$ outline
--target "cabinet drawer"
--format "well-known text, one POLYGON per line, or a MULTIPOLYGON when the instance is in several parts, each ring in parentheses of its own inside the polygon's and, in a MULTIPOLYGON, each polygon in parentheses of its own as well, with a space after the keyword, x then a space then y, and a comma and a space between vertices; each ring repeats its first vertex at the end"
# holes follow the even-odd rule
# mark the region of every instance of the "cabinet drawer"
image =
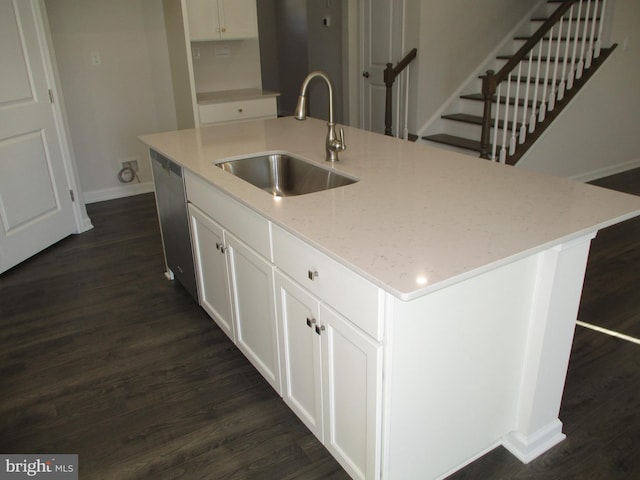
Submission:
POLYGON ((185 170, 185 182, 188 201, 192 203, 218 223, 238 237, 262 256, 272 261, 270 235, 270 223, 265 218, 234 200, 191 172, 185 170))
POLYGON ((380 289, 362 277, 281 228, 274 225, 272 229, 273 237, 273 252, 275 265, 315 295, 322 301, 334 308, 356 325, 377 340, 382 340, 382 314, 383 296, 380 289))
POLYGON ((251 119, 277 116, 276 101, 275 97, 257 99, 227 102, 211 104, 198 105, 200 122, 202 125, 213 123, 238 121, 251 119))

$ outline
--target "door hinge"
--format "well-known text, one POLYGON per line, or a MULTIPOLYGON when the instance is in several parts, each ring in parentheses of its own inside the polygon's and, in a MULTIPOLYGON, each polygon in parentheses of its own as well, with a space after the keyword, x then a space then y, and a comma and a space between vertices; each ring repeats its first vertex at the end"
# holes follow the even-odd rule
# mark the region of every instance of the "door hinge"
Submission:
POLYGON ((53 93, 51 89, 48 90, 49 94, 50 101, 53 105, 54 101, 54 98, 53 93))
POLYGON ((72 202, 75 202, 75 196, 73 190, 69 190, 70 197, 72 202))

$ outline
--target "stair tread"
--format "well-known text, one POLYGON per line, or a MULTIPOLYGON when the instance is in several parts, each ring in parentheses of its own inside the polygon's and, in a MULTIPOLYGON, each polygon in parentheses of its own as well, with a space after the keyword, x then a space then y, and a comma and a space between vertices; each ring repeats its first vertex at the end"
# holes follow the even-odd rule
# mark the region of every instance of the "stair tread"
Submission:
POLYGON ((473 151, 480 152, 481 146, 479 141, 469 139, 448 134, 442 134, 442 133, 422 137, 423 140, 432 141, 438 143, 444 144, 473 151))
MULTIPOLYGON (((449 120, 472 124, 477 125, 482 125, 483 118, 480 116, 463 113, 455 113, 451 114, 444 114, 441 118, 449 120)), ((509 130, 513 129, 513 121, 508 121, 507 129, 509 130)), ((492 118, 490 122, 491 128, 493 128, 495 124, 495 118, 492 118)), ((504 127, 504 120, 499 120, 499 127, 502 128, 504 127)), ((521 125, 521 121, 516 124, 516 129, 520 129, 521 125)))
MULTIPOLYGON (((461 99, 471 100, 484 102, 484 96, 480 93, 473 94, 465 94, 460 96, 461 99)), ((515 105, 515 97, 509 97, 509 105, 515 105)), ((500 104, 504 104, 506 100, 506 96, 500 96, 500 104)), ((524 106, 524 101, 521 97, 518 101, 518 106, 524 106)), ((531 107, 533 104, 533 100, 530 99, 528 103, 531 107)), ((538 100, 537 103, 539 105, 542 103, 541 100, 538 100)), ((494 95, 494 103, 496 98, 494 95)))
MULTIPOLYGON (((526 75, 522 75, 519 79, 520 83, 527 83, 535 84, 537 79, 537 83, 541 84, 545 83, 543 78, 540 78, 536 79, 536 77, 527 77, 526 75)), ((548 84, 553 84, 554 82, 553 78, 550 78, 546 80, 548 84)), ((562 82, 562 79, 558 78, 556 78, 555 83, 558 84, 562 82)), ((479 75, 478 77, 479 79, 483 79, 485 75, 479 75)))
MULTIPOLYGON (((560 39, 562 41, 575 41, 582 42, 584 39, 584 37, 571 37, 561 36, 560 39)), ((533 37, 529 36, 523 35, 521 36, 513 36, 514 40, 521 41, 526 41, 533 37)), ((544 41, 549 41, 549 38, 545 37, 541 39, 544 41)), ((594 37, 593 40, 594 42, 597 41, 597 37, 594 37)), ((556 41, 559 39, 555 38, 552 40, 556 41)), ((586 39, 589 40, 591 39, 586 39)))
POLYGON ((452 114, 445 114, 440 118, 446 119, 469 123, 481 125, 482 123, 482 117, 480 116, 463 113, 456 113, 452 114))
MULTIPOLYGON (((548 61, 555 62, 557 58, 553 56, 549 57, 545 56, 540 57, 536 55, 532 56, 532 61, 535 62, 537 61, 544 62, 548 61)), ((500 60, 509 60, 515 55, 511 54, 502 54, 495 57, 500 60)), ((564 61, 564 57, 558 57, 557 60, 560 63, 564 61)), ((524 58, 523 57, 522 61, 528 61, 528 56, 524 58)))
MULTIPOLYGON (((544 22, 548 20, 548 17, 544 17, 540 16, 542 17, 534 17, 529 20, 532 22, 544 22)), ((600 21, 600 16, 592 17, 594 16, 590 16, 586 18, 586 20, 591 21, 595 20, 596 21, 600 21)), ((581 21, 585 20, 585 17, 577 18, 579 17, 575 16, 571 18, 572 22, 575 22, 579 20, 581 21)), ((567 16, 563 16, 564 20, 568 20, 567 16)))

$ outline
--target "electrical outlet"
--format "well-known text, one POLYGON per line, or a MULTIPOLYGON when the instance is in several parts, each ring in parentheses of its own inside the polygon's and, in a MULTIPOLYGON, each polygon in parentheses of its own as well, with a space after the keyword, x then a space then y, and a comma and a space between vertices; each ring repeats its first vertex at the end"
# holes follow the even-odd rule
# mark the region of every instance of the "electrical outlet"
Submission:
POLYGON ((135 160, 126 161, 122 162, 122 167, 125 168, 130 168, 137 172, 139 171, 138 161, 134 159, 135 160))
POLYGON ((101 65, 101 57, 100 52, 96 51, 92 51, 91 53, 90 51, 90 57, 91 63, 93 66, 97 66, 101 65))

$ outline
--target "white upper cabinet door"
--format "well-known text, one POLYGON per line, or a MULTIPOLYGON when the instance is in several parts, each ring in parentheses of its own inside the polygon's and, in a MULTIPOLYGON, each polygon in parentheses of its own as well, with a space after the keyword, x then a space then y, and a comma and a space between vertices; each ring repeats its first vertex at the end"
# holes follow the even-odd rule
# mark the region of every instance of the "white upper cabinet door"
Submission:
POLYGON ((53 101, 52 70, 39 2, 23 0, 18 1, 0 0, 0 31, 3 37, 0 46, 0 274, 77 230, 68 177, 64 162, 62 140, 64 133, 56 122, 53 101))
POLYGON ((257 12, 255 0, 186 0, 187 15, 189 27, 189 36, 191 41, 233 40, 235 39, 254 38, 258 36, 257 19, 257 12))
POLYGON ((220 40, 220 20, 218 10, 218 4, 217 0, 186 0, 186 5, 190 40, 197 41, 220 40))
POLYGON ((218 5, 221 21, 221 39, 226 40, 258 37, 256 0, 218 0, 218 5))

